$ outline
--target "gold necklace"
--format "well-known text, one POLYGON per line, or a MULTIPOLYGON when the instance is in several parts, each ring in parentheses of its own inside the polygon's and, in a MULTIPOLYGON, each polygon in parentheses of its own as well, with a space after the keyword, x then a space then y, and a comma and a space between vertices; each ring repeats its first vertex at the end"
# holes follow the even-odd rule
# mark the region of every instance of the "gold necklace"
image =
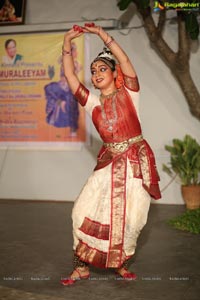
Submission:
POLYGON ((104 121, 104 127, 106 127, 108 131, 112 131, 113 129, 113 125, 117 122, 117 118, 116 101, 116 95, 118 91, 119 90, 116 90, 110 94, 106 95, 101 94, 100 96, 100 100, 102 111, 102 117, 104 121), (105 110, 104 105, 105 102, 101 100, 107 99, 112 98, 112 104, 111 102, 112 108, 112 112, 113 110, 114 117, 113 119, 109 119, 106 114, 105 110))

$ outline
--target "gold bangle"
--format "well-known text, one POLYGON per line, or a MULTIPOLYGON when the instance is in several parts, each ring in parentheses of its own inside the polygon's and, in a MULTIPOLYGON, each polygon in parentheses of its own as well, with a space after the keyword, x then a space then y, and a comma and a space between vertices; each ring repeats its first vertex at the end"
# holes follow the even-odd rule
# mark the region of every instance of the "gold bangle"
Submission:
POLYGON ((62 54, 63 56, 68 55, 72 56, 70 55, 72 55, 72 50, 70 49, 69 51, 64 49, 64 45, 62 48, 62 54))
POLYGON ((109 38, 109 36, 107 32, 106 41, 103 43, 106 45, 109 38))
POLYGON ((111 40, 108 42, 106 42, 104 43, 107 48, 109 48, 114 41, 114 39, 111 35, 111 40))

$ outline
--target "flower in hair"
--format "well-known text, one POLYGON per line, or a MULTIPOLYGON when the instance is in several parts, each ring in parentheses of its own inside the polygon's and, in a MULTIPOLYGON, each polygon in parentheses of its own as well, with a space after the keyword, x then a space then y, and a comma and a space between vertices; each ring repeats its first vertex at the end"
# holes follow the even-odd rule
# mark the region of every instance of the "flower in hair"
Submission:
POLYGON ((107 58, 111 60, 111 59, 114 60, 115 60, 113 55, 112 54, 110 50, 106 50, 108 49, 105 47, 103 48, 103 52, 99 53, 97 57, 98 58, 107 58))
POLYGON ((110 51, 111 50, 107 50, 104 46, 103 52, 99 53, 97 57, 95 58, 91 64, 91 67, 93 63, 100 60, 101 61, 102 61, 110 67, 113 72, 115 69, 116 62, 114 58, 114 57, 110 51))

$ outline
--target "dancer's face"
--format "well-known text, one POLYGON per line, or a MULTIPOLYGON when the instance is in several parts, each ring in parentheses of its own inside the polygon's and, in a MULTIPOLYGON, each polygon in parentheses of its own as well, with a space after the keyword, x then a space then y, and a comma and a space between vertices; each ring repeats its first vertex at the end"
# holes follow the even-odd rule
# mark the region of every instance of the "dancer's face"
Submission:
POLYGON ((108 65, 101 61, 97 61, 93 63, 91 67, 91 75, 92 73, 91 79, 94 86, 99 89, 103 89, 108 88, 112 83, 113 85, 114 77, 114 73, 108 65))

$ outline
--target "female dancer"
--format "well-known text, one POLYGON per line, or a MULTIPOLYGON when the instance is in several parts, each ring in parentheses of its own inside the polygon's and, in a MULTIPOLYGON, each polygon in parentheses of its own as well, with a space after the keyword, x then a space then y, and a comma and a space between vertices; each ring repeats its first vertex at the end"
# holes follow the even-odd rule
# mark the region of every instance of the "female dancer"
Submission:
POLYGON ((118 275, 124 278, 135 279, 136 275, 127 269, 127 263, 135 251, 137 239, 141 230, 146 223, 151 198, 160 199, 160 192, 158 184, 159 178, 156 169, 154 155, 148 143, 143 139, 138 114, 139 86, 135 70, 126 54, 113 38, 100 27, 91 23, 81 27, 76 25, 65 34, 63 48, 63 63, 66 78, 75 97, 91 116, 94 124, 103 141, 103 145, 99 153, 96 166, 75 203, 72 214, 74 243, 74 270, 68 278, 60 280, 62 285, 70 285, 75 283, 77 279, 89 278, 89 264, 104 268, 113 268, 118 275), (75 72, 71 50, 71 41, 85 33, 90 33, 98 35, 109 50, 104 49, 91 63, 91 79, 94 86, 100 90, 100 97, 93 94, 80 82, 75 72))

